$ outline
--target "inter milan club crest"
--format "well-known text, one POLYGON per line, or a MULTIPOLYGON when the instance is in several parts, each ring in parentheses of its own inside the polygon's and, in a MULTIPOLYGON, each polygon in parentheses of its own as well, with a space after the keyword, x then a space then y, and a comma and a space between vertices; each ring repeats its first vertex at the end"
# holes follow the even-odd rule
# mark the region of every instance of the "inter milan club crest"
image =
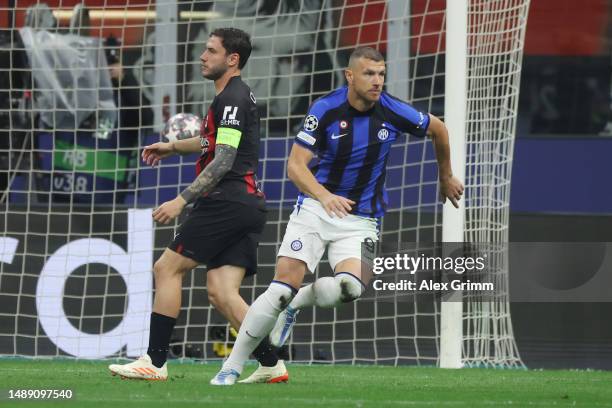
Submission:
POLYGON ((384 141, 389 137, 389 132, 388 130, 383 128, 379 130, 377 136, 379 140, 384 141))
POLYGON ((312 115, 308 115, 305 120, 304 125, 304 129, 308 131, 313 131, 317 129, 318 125, 318 120, 316 116, 312 115))
POLYGON ((291 242, 291 249, 295 251, 297 251, 301 250, 303 246, 301 241, 298 239, 297 239, 291 242))
POLYGON ((341 129, 345 129, 349 126, 348 125, 347 121, 343 120, 339 122, 341 123, 339 124, 341 129))

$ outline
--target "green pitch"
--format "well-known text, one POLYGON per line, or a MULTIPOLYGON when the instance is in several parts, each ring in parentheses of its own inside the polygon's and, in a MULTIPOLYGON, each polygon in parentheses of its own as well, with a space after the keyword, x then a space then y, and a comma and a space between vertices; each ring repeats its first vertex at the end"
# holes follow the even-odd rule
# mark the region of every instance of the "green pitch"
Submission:
MULTIPOLYGON (((2 377, 0 406, 23 406, 124 407, 245 407, 377 407, 428 406, 432 407, 529 406, 548 407, 557 406, 604 407, 612 406, 612 372, 588 371, 536 371, 479 369, 445 370, 435 368, 359 366, 316 366, 290 365, 290 382, 286 384, 262 385, 238 385, 231 387, 215 387, 208 385, 208 381, 217 371, 219 364, 171 363, 169 367, 170 378, 165 382, 149 382, 119 379, 110 375, 107 369, 108 362, 90 361, 0 359, 0 373, 2 377), (8 389, 71 389, 74 395, 72 400, 60 402, 27 402, 7 399, 8 389)), ((249 365, 244 373, 250 374, 254 367, 249 365)))

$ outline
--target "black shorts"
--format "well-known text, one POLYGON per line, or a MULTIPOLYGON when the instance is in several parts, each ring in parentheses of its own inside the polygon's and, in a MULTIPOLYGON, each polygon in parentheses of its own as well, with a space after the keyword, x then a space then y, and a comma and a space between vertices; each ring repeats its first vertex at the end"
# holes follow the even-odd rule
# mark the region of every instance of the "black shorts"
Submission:
POLYGON ((168 248, 201 264, 206 264, 208 269, 212 269, 226 265, 238 266, 246 268, 246 276, 255 274, 257 270, 257 250, 261 234, 266 222, 266 212, 237 202, 204 198, 199 198, 191 212, 179 228, 176 235, 168 248))

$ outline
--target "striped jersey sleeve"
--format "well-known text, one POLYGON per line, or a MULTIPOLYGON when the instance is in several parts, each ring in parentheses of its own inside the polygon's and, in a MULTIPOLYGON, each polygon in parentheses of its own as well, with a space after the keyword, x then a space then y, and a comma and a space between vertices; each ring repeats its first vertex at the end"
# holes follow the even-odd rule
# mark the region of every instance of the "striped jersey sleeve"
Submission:
POLYGON ((313 151, 317 151, 321 144, 321 140, 324 136, 321 128, 319 125, 326 111, 326 105, 324 101, 316 100, 311 106, 304 120, 302 127, 296 136, 295 142, 303 147, 313 151))
POLYGON ((300 130, 295 138, 295 143, 314 152, 320 151, 325 146, 326 132, 324 118, 329 111, 336 108, 340 105, 345 102, 346 88, 340 88, 314 101, 310 107, 300 130))
POLYGON ((392 124, 394 126, 403 132, 409 133, 415 136, 421 137, 425 136, 430 122, 429 114, 418 110, 406 102, 392 96, 385 92, 381 97, 381 104, 387 112, 387 116, 392 124))

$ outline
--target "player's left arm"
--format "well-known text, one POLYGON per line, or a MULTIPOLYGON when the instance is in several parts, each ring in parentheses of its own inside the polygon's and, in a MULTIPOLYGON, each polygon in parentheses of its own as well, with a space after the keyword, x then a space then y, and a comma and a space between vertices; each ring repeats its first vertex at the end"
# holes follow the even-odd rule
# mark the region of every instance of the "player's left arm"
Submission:
POLYGON ((429 113, 429 118, 430 122, 426 133, 431 137, 434 145, 438 168, 440 188, 440 193, 443 203, 448 198, 455 207, 459 208, 458 200, 460 200, 464 190, 464 186, 459 179, 453 176, 451 167, 450 154, 449 134, 445 125, 440 119, 429 113))
POLYGON ((167 224, 179 215, 187 204, 193 201, 201 195, 213 189, 223 177, 232 167, 237 154, 237 148, 231 145, 221 144, 218 143, 215 148, 215 157, 202 171, 194 181, 174 199, 164 203, 153 212, 154 220, 160 223, 167 224))
POLYGON ((242 132, 246 119, 246 107, 235 100, 227 100, 222 101, 221 106, 225 103, 224 114, 224 119, 218 124, 214 159, 205 167, 194 181, 174 199, 164 203, 153 212, 153 218, 160 223, 167 224, 179 215, 187 204, 195 200, 204 193, 211 191, 219 182, 227 172, 231 170, 237 155, 237 150, 242 136, 242 132))

